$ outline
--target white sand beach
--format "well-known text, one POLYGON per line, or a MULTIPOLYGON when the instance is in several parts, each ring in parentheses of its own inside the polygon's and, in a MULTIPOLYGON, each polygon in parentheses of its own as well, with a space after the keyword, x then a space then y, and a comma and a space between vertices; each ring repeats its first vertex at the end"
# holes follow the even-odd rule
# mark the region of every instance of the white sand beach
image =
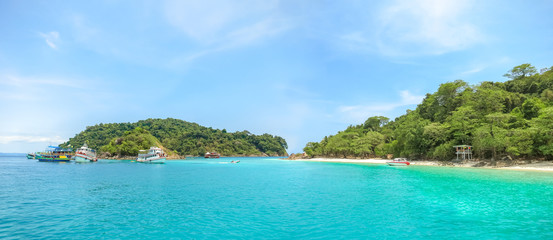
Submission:
MULTIPOLYGON (((292 161, 297 161, 320 162, 348 163, 361 163, 382 164, 386 164, 386 162, 391 160, 383 159, 355 159, 333 158, 313 158, 311 159, 305 159, 289 160, 292 161)), ((485 166, 480 168, 502 169, 507 170, 517 170, 540 171, 549 171, 553 172, 553 162, 540 162, 536 163, 526 164, 504 167, 495 167, 485 166)), ((459 167, 474 167, 479 162, 473 162, 459 163, 444 165, 442 163, 435 161, 410 161, 411 165, 434 166, 459 167)))
POLYGON ((535 163, 520 165, 507 167, 503 167, 502 169, 521 170, 541 171, 552 171, 553 173, 553 163, 551 162, 538 162, 540 163, 535 163))
POLYGON ((332 158, 313 158, 309 159, 303 159, 291 160, 294 161, 302 161, 321 162, 327 162, 346 163, 370 163, 385 164, 387 163, 385 162, 390 160, 380 159, 350 159, 332 158))

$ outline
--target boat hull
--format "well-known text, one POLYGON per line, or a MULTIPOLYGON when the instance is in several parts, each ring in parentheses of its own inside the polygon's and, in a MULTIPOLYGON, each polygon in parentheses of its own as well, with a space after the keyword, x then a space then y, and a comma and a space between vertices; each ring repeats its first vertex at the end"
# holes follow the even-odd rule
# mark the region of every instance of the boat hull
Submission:
POLYGON ((166 159, 167 158, 153 158, 151 159, 137 159, 137 162, 144 163, 165 163, 166 159))
POLYGON ((68 162, 72 159, 68 158, 61 158, 45 157, 36 157, 36 159, 40 162, 68 162))
POLYGON ((407 166, 411 164, 408 162, 388 162, 386 163, 390 166, 407 166))
POLYGON ((81 155, 79 154, 75 156, 75 162, 94 162, 98 160, 96 159, 85 155, 81 155))
POLYGON ((221 155, 219 153, 215 152, 207 152, 204 156, 204 158, 220 158, 221 155))

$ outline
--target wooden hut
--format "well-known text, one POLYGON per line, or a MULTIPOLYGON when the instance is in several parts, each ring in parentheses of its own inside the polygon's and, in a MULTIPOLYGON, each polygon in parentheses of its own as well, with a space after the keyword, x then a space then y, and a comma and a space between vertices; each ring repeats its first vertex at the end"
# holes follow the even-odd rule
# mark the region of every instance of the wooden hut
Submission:
POLYGON ((457 160, 461 159, 463 160, 467 160, 465 159, 471 160, 472 158, 472 146, 470 145, 458 145, 453 147, 456 149, 457 160))

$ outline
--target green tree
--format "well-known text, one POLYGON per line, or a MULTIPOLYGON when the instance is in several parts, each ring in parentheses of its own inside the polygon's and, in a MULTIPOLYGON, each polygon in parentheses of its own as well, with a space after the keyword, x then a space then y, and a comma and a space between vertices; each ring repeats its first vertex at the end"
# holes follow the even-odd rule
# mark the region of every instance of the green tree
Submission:
POLYGON ((502 76, 512 79, 518 79, 523 77, 527 77, 537 73, 537 71, 535 67, 528 63, 526 63, 515 67, 505 74, 502 76))
POLYGON ((532 119, 530 123, 533 128, 535 134, 533 139, 535 143, 535 147, 540 154, 550 159, 553 159, 553 107, 546 107, 548 108, 541 109, 537 118, 532 119))
POLYGON ((520 109, 521 109, 522 114, 525 119, 530 119, 538 116, 540 110, 545 107, 545 106, 542 101, 538 98, 527 98, 522 105, 520 109))
POLYGON ((78 134, 61 146, 80 146, 87 140, 91 148, 97 149, 112 154, 134 154, 137 148, 143 147, 140 143, 142 140, 138 138, 125 137, 129 131, 133 131, 137 134, 142 134, 147 132, 158 139, 159 143, 165 147, 168 151, 175 151, 183 155, 202 155, 207 151, 217 151, 226 156, 241 155, 261 155, 282 156, 287 155, 286 151, 287 145, 286 141, 281 137, 268 134, 258 135, 254 135, 247 131, 229 133, 224 130, 220 130, 201 126, 195 123, 192 123, 176 119, 169 118, 165 119, 147 119, 132 123, 99 124, 94 126, 87 127, 86 130, 78 134), (114 139, 121 139, 121 141, 111 142, 114 139))
POLYGON ((305 147, 322 156, 338 155, 343 156, 364 156, 373 154, 380 156, 392 153, 396 156, 420 158, 451 159, 454 155, 453 146, 461 144, 473 145, 476 157, 497 159, 506 155, 514 157, 537 158, 545 157, 553 160, 553 78, 552 68, 545 68, 539 74, 529 63, 514 67, 506 76, 511 79, 503 83, 487 81, 475 86, 470 86, 462 80, 441 84, 435 93, 426 95, 422 103, 414 110, 407 110, 407 113, 391 121, 379 122, 379 117, 370 117, 363 125, 349 127, 335 136, 326 137, 318 145, 312 144, 305 147), (378 133, 380 140, 373 142, 369 140, 368 133, 378 133))
POLYGON ((378 131, 385 125, 389 122, 389 118, 381 116, 373 116, 375 117, 371 117, 366 120, 363 126, 364 129, 368 129, 372 131, 378 131))

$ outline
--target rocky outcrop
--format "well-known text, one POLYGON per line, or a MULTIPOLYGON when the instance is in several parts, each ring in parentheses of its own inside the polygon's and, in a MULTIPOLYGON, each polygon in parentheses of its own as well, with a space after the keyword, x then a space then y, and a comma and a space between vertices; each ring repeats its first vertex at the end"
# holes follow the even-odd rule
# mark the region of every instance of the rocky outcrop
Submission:
POLYGON ((310 157, 305 153, 293 153, 286 159, 292 160, 305 159, 309 159, 310 157))

